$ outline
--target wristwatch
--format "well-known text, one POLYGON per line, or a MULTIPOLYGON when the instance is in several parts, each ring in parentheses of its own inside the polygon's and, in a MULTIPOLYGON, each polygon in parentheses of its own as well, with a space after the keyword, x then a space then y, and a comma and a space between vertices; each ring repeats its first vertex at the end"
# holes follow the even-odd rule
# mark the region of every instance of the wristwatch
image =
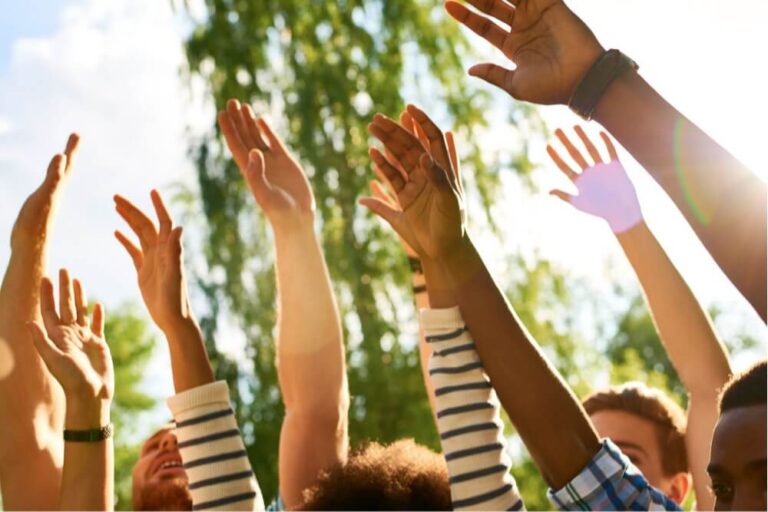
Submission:
POLYGON ((630 58, 615 48, 604 52, 595 62, 587 72, 578 85, 569 100, 568 105, 574 112, 587 121, 591 120, 597 104, 611 83, 618 77, 630 68, 636 70, 640 67, 630 58))
POLYGON ((103 441, 112 437, 114 428, 112 423, 110 423, 105 426, 97 429, 83 430, 64 430, 64 441, 73 442, 90 442, 90 443, 103 441))

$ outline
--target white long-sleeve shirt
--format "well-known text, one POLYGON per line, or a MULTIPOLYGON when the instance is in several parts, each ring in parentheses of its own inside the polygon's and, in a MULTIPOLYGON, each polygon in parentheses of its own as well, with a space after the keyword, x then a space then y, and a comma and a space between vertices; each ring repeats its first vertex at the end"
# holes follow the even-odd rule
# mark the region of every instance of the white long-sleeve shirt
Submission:
POLYGON ((505 452, 506 444, 500 412, 500 405, 458 308, 421 310, 421 321, 426 340, 432 349, 429 364, 429 374, 435 391, 436 413, 441 442, 449 473, 453 507, 457 510, 522 510, 524 506, 514 479, 510 473, 511 461, 505 452))
POLYGON ((194 510, 233 510, 264 511, 263 497, 249 462, 245 448, 229 399, 229 390, 225 381, 218 381, 191 389, 169 398, 167 402, 176 423, 175 433, 183 465, 188 477, 188 483, 194 510))

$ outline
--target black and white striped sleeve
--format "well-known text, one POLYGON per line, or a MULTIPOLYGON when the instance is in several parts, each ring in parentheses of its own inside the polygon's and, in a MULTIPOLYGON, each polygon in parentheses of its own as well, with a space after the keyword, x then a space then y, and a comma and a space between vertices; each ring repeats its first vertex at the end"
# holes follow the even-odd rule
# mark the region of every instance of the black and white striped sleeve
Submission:
POLYGON ((427 342, 432 350, 429 366, 429 374, 435 391, 436 413, 441 442, 449 473, 453 505, 455 510, 522 510, 524 506, 514 479, 510 473, 511 462, 506 452, 499 402, 482 365, 474 344, 457 307, 446 309, 421 309, 421 320, 427 342))
POLYGON ((245 448, 229 399, 229 390, 225 381, 218 381, 191 389, 169 398, 167 402, 176 423, 175 432, 183 465, 187 474, 194 510, 235 510, 264 511, 263 497, 249 462, 245 448))

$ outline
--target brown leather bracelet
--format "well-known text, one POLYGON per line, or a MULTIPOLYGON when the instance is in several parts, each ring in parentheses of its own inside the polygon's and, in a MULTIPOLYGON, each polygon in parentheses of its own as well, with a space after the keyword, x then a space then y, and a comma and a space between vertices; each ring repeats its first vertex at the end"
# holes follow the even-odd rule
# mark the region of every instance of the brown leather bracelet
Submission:
POLYGON ((640 68, 633 60, 615 48, 604 52, 595 62, 587 72, 578 85, 569 100, 568 105, 574 112, 587 121, 591 120, 596 106, 612 81, 629 69, 636 70, 640 68))

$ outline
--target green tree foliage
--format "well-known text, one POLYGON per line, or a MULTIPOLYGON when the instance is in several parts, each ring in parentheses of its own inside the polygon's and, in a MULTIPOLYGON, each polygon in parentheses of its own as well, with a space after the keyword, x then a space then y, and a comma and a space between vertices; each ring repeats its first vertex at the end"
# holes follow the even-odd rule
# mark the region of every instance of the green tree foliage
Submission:
MULTIPOLYGON (((489 97, 468 88, 462 59, 468 48, 455 23, 447 19, 438 0, 344 0, 336 2, 309 0, 261 0, 257 2, 206 0, 207 15, 197 22, 185 45, 191 74, 203 78, 218 109, 231 97, 254 103, 257 112, 277 114, 277 128, 302 161, 315 191, 325 252, 342 311, 349 356, 349 378, 352 397, 350 424, 352 443, 367 438, 387 441, 406 436, 438 449, 438 441, 418 369, 413 309, 408 307, 408 271, 404 256, 387 229, 356 205, 357 198, 366 193, 371 175, 366 126, 375 110, 397 117, 408 97, 457 127, 459 140, 471 140, 489 97)), ((224 155, 214 118, 210 134, 193 144, 207 230, 204 253, 208 269, 200 285, 208 300, 210 313, 203 323, 219 377, 237 380, 239 368, 219 353, 212 341, 219 312, 232 313, 249 339, 246 356, 253 369, 241 375, 234 400, 252 462, 268 498, 276 492, 277 441, 282 414, 274 364, 275 291, 270 239, 264 221, 256 211, 235 166, 224 155)), ((476 146, 462 147, 466 172, 479 204, 490 206, 499 177, 484 165, 476 146)))
POLYGON ((110 348, 115 370, 115 396, 110 414, 116 430, 115 445, 115 490, 117 497, 116 508, 120 510, 131 510, 131 473, 138 456, 143 439, 139 437, 142 432, 137 428, 140 414, 153 408, 157 402, 138 388, 142 381, 146 365, 152 354, 155 341, 149 330, 144 316, 133 304, 126 304, 114 310, 109 311, 106 318, 105 335, 110 348))

